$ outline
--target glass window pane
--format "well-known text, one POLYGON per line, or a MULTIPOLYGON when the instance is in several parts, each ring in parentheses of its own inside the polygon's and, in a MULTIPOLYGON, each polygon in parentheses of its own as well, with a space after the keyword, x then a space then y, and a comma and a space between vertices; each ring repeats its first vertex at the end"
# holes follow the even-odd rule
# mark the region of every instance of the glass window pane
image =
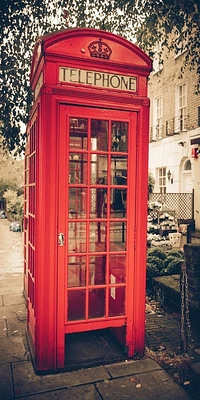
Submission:
POLYGON ((86 298, 86 291, 84 290, 71 290, 73 291, 68 291, 68 308, 67 306, 68 314, 68 321, 82 320, 86 318, 85 310, 86 298))
POLYGON ((94 150, 107 151, 108 149, 108 121, 93 119, 91 122, 91 149, 94 150))
POLYGON ((89 292, 89 318, 95 318, 104 317, 105 315, 105 290, 104 288, 100 288, 98 289, 90 289, 89 292))
POLYGON ((127 193, 127 189, 111 189, 111 205, 110 210, 111 208, 110 214, 111 218, 124 218, 126 215, 126 205, 127 193))
POLYGON ((106 208, 107 202, 107 189, 103 188, 98 188, 100 189, 90 189, 90 218, 106 218, 107 216, 107 206, 106 208))
POLYGON ((70 129, 69 146, 70 148, 83 149, 87 149, 87 145, 88 127, 88 121, 87 119, 79 118, 72 118, 71 116, 70 121, 70 129))
POLYGON ((191 161, 189 160, 187 160, 184 166, 184 170, 191 170, 191 161))
POLYGON ((122 221, 117 221, 119 222, 111 222, 110 225, 110 251, 124 251, 126 248, 126 223, 122 221))
POLYGON ((86 223, 84 222, 69 222, 68 227, 68 249, 69 253, 79 253, 86 252, 86 223))
POLYGON ((108 160, 107 156, 103 155, 93 154, 91 156, 90 166, 91 164, 90 180, 91 184, 107 184, 107 172, 108 160))
POLYGON ((90 257, 89 268, 89 285, 96 285, 105 284, 106 268, 106 255, 100 255, 96 256, 90 257))
POLYGON ((89 242, 90 252, 99 252, 106 251, 106 226, 105 222, 92 222, 90 223, 89 236, 89 242))
POLYGON ((68 259, 68 263, 67 267, 68 271, 68 287, 78 287, 85 286, 86 284, 86 257, 84 256, 77 256, 73 257, 69 257, 68 259))
POLYGON ((125 283, 126 275, 126 255, 110 255, 109 264, 109 271, 110 283, 114 282, 113 281, 113 276, 115 279, 115 283, 125 283))
POLYGON ((112 151, 128 152, 128 123, 126 122, 112 121, 111 129, 112 133, 112 142, 111 147, 112 151))
MULTIPOLYGON (((125 315, 125 287, 112 287, 110 288, 109 305, 109 316, 116 316, 125 315)), ((113 279, 113 284, 114 282, 114 277, 113 279)))
POLYGON ((127 157, 113 156, 112 154, 111 159, 111 184, 114 185, 127 185, 127 157))
POLYGON ((72 184, 87 184, 87 155, 83 153, 70 153, 69 156, 69 183, 72 184))
POLYGON ((70 219, 79 218, 85 218, 86 216, 87 202, 87 190, 83 188, 78 188, 74 187, 76 188, 69 188, 68 191, 68 198, 69 204, 68 202, 68 207, 69 213, 68 211, 68 216, 70 219))

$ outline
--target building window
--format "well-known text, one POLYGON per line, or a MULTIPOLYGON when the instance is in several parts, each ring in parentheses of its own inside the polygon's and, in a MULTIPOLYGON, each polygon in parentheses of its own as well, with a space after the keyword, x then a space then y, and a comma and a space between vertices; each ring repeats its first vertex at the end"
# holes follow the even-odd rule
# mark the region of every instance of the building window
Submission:
POLYGON ((166 167, 162 167, 164 168, 159 168, 158 171, 158 178, 159 192, 162 193, 166 193, 166 167))
POLYGON ((155 112, 155 129, 156 139, 162 138, 162 97, 160 96, 161 97, 157 97, 154 102, 155 108, 154 106, 155 112))
POLYGON ((174 58, 176 59, 177 58, 185 52, 187 51, 188 43, 188 31, 186 25, 182 30, 182 32, 176 35, 175 38, 176 45, 175 46, 175 54, 174 58))
POLYGON ((157 96, 159 97, 154 98, 153 103, 153 119, 151 127, 151 141, 155 141, 163 138, 163 121, 162 119, 163 113, 162 107, 163 109, 163 101, 162 96, 157 96))
POLYGON ((191 169, 191 162, 192 161, 188 160, 185 162, 184 169, 186 171, 190 171, 191 169))
POLYGON ((187 87, 186 83, 180 84, 182 85, 177 86, 176 95, 176 103, 175 101, 176 106, 175 115, 176 113, 175 122, 175 132, 179 132, 184 131, 187 129, 187 87))

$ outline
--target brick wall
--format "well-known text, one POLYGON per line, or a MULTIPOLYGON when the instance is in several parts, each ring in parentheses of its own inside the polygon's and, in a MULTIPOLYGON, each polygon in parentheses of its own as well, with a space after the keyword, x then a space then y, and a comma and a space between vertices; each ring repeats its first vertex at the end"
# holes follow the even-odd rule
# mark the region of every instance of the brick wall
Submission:
POLYGON ((165 136, 165 131, 166 121, 171 120, 175 117, 175 101, 176 85, 178 85, 187 82, 187 100, 188 130, 195 129, 198 125, 198 108, 200 105, 200 96, 195 94, 195 86, 197 82, 197 75, 196 70, 190 71, 188 67, 182 74, 181 69, 183 65, 184 57, 184 53, 175 58, 173 53, 167 54, 167 51, 164 52, 164 63, 159 72, 156 73, 152 72, 150 76, 149 85, 149 96, 151 101, 150 116, 150 126, 154 125, 153 124, 153 105, 155 97, 162 95, 163 99, 163 120, 164 130, 163 132, 165 136))

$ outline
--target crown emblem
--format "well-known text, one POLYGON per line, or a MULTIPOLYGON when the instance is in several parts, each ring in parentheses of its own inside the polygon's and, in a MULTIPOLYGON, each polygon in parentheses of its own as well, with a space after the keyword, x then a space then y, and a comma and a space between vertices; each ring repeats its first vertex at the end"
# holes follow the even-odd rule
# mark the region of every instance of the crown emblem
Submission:
POLYGON ((112 52, 111 48, 104 42, 103 43, 101 38, 100 37, 99 41, 95 41, 89 44, 88 48, 90 53, 90 56, 96 58, 106 59, 110 59, 110 56, 112 52))

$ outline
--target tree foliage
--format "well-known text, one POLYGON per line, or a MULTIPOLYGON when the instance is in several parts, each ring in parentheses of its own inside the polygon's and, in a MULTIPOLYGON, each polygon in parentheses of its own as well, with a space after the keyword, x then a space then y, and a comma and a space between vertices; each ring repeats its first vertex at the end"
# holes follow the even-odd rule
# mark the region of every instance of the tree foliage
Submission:
POLYGON ((6 210, 8 214, 10 219, 15 221, 19 221, 21 222, 23 218, 24 204, 24 199, 23 195, 18 195, 18 193, 16 191, 9 189, 5 191, 3 197, 5 198, 6 202, 6 210))
POLYGON ((199 34, 199 20, 200 4, 198 0, 140 0, 104 0, 100 2, 96 0, 31 0, 1 0, 0 19, 0 30, 1 38, 0 49, 1 55, 0 88, 0 132, 5 146, 11 151, 15 150, 22 151, 25 143, 25 126, 28 120, 32 98, 29 81, 30 65, 36 38, 49 32, 69 27, 91 27, 98 28, 119 34, 130 40, 134 41, 151 56, 157 42, 161 43, 163 49, 165 47, 176 52, 187 50, 185 54, 185 64, 196 69, 200 77, 199 54, 200 39, 199 34))
POLYGON ((7 154, 3 154, 2 150, 1 152, 0 150, 0 166, 1 164, 0 173, 0 198, 2 198, 5 191, 9 189, 13 190, 20 194, 22 193, 24 182, 24 160, 20 159, 14 159, 11 155, 7 154))

